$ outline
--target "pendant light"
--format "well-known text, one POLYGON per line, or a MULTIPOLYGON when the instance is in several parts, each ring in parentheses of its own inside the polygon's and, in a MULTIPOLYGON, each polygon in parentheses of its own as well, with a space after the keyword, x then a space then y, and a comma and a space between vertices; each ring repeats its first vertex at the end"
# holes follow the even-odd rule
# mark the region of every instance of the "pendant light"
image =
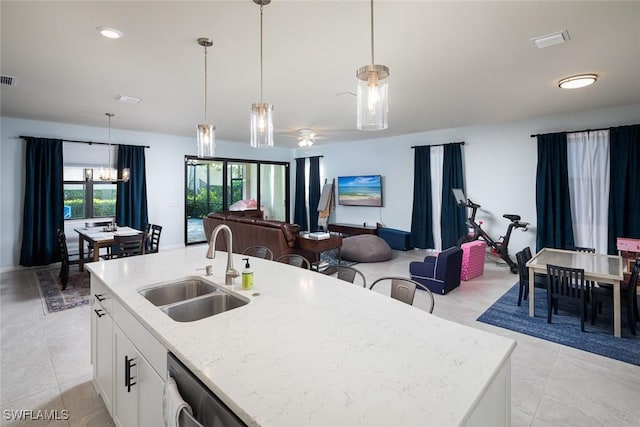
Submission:
POLYGON ((357 128, 360 130, 382 130, 388 128, 388 81, 386 80, 389 75, 389 68, 384 65, 377 65, 374 61, 374 25, 373 0, 370 1, 371 19, 371 61, 370 65, 366 65, 359 68, 356 73, 358 81, 357 92, 357 128))
MULTIPOLYGON (((128 182, 130 179, 130 168, 123 168, 120 178, 113 176, 112 159, 111 129, 111 119, 116 115, 113 113, 104 113, 108 118, 108 170, 103 169, 105 168, 100 168, 99 175, 99 179, 103 181, 118 182, 116 181, 128 182)), ((85 178, 89 179, 89 175, 85 170, 85 178)))
MULTIPOLYGON (((214 157, 215 149, 215 126, 210 124, 197 124, 197 156, 201 158, 204 157, 214 157)), ((199 45, 204 47, 204 97, 204 122, 207 123, 207 48, 212 46, 212 40, 209 38, 198 38, 197 41, 199 45)))
POLYGON ((273 105, 263 102, 263 6, 270 4, 271 0, 254 0, 252 1, 260 6, 260 102, 252 104, 251 115, 251 147, 257 148, 264 147, 272 147, 274 143, 273 140, 273 123, 272 119, 273 105))

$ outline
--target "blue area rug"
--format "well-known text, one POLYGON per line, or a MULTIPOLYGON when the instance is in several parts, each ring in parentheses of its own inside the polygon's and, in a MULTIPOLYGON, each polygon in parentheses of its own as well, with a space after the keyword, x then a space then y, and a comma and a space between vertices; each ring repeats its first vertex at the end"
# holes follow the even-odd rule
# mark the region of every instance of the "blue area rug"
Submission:
POLYGON ((585 332, 580 332, 579 304, 571 305, 561 301, 559 307, 557 315, 553 314, 551 324, 547 323, 547 308, 546 291, 542 289, 535 289, 535 309, 536 317, 532 318, 528 314, 528 301, 523 301, 521 306, 517 307, 518 289, 517 283, 479 317, 478 321, 550 341, 625 362, 640 366, 640 335, 633 336, 628 328, 626 311, 624 306, 621 313, 622 327, 622 338, 613 337, 613 316, 611 304, 604 304, 602 313, 598 314, 595 326, 590 324, 590 315, 585 325, 585 332))
POLYGON ((70 268, 70 274, 66 289, 62 291, 62 285, 58 276, 60 269, 59 267, 49 268, 35 271, 35 277, 45 310, 45 314, 54 313, 76 307, 90 304, 90 276, 87 271, 79 272, 76 265, 70 268))

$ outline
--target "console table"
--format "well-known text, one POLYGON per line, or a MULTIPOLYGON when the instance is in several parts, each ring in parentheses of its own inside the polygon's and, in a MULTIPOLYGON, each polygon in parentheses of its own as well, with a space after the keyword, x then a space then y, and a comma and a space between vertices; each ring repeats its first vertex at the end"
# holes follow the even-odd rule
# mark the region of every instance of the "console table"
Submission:
POLYGON ((308 238, 306 238, 302 235, 297 238, 297 246, 302 249, 310 252, 314 254, 314 259, 308 261, 317 262, 320 260, 320 253, 327 250, 336 249, 338 250, 338 256, 340 261, 340 249, 342 245, 342 237, 338 236, 332 236, 326 239, 317 240, 308 238))
POLYGON ((362 234, 372 234, 377 235, 378 231, 376 226, 363 225, 355 224, 337 223, 328 224, 328 230, 331 232, 335 232, 343 234, 355 235, 362 234))

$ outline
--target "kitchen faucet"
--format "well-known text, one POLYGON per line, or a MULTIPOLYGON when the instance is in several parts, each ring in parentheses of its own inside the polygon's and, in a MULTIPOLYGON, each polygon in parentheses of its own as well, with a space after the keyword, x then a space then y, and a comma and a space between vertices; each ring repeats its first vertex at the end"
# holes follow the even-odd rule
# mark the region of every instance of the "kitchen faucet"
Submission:
POLYGON ((215 249, 217 237, 221 230, 225 231, 227 246, 227 262, 225 276, 225 285, 233 285, 235 278, 239 276, 239 272, 233 268, 232 252, 232 231, 226 224, 220 224, 213 230, 211 238, 209 242, 209 247, 206 256, 209 259, 215 259, 215 249))

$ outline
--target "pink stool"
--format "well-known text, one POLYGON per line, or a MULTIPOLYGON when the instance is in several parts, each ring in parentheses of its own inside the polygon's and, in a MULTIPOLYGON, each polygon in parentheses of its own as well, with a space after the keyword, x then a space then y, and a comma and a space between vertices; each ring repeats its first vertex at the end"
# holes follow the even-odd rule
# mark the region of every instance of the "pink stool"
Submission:
POLYGON ((465 243, 460 246, 463 251, 461 273, 461 279, 466 281, 484 274, 484 262, 487 243, 481 240, 476 240, 476 241, 465 243))

